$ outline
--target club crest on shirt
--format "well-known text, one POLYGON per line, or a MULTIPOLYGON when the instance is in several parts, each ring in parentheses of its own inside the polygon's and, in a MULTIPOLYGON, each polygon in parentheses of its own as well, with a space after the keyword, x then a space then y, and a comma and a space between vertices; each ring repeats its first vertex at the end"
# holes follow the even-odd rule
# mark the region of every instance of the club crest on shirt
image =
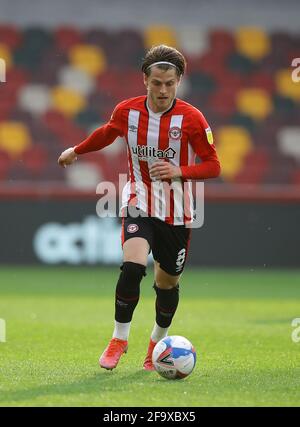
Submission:
POLYGON ((179 140, 182 136, 182 132, 180 128, 176 126, 169 128, 169 132, 168 134, 170 139, 177 140, 179 140))
POLYGON ((127 228, 127 232, 129 233, 133 233, 137 232, 139 228, 137 224, 129 224, 127 228))

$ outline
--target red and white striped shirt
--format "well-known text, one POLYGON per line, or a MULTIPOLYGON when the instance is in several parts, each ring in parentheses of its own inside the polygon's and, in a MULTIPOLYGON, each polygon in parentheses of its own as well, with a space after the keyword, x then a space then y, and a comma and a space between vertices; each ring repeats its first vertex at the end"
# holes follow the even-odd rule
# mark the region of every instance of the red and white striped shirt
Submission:
POLYGON ((126 100, 117 105, 108 123, 97 129, 85 140, 75 147, 75 153, 80 154, 101 149, 110 144, 118 137, 122 137, 127 145, 129 172, 130 176, 127 184, 123 190, 122 199, 122 207, 132 204, 148 214, 174 225, 185 225, 193 220, 193 197, 190 179, 203 179, 217 177, 220 172, 220 166, 213 141, 211 130, 206 120, 200 111, 191 105, 179 99, 175 99, 172 106, 166 111, 162 113, 154 113, 148 108, 146 95, 126 100), (182 177, 163 182, 154 180, 149 173, 150 165, 159 160, 164 160, 181 167, 182 177), (199 164, 195 164, 196 155, 203 161, 199 164))

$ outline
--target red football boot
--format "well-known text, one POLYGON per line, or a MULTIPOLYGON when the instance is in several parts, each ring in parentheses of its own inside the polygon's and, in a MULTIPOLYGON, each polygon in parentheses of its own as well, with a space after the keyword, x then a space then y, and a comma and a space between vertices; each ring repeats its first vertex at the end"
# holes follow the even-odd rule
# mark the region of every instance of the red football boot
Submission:
POLYGON ((119 339, 117 338, 112 338, 101 356, 99 360, 99 363, 100 367, 110 370, 115 369, 123 353, 126 353, 128 348, 128 341, 119 339))
POLYGON ((152 362, 152 356, 153 350, 156 344, 156 342, 152 341, 151 337, 150 340, 148 348, 146 357, 144 361, 143 368, 144 369, 148 371, 152 371, 155 370, 154 366, 152 362))

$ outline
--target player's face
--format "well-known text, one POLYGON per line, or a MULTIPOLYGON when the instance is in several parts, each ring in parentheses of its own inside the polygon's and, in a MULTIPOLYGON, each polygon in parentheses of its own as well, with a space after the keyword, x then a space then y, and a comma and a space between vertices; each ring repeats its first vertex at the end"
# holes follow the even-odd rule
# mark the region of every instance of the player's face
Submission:
POLYGON ((176 97, 177 89, 180 83, 180 79, 177 74, 175 68, 173 67, 166 71, 154 66, 151 69, 151 74, 147 77, 144 73, 144 83, 147 89, 148 95, 148 100, 150 108, 155 112, 160 112, 168 109, 171 105, 175 97, 176 97))

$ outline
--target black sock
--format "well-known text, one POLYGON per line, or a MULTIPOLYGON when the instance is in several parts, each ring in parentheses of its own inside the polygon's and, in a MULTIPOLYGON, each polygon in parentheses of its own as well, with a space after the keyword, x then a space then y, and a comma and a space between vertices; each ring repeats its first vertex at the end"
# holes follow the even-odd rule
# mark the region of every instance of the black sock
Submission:
POLYGON ((160 289, 154 284, 153 288, 155 289, 157 297, 156 298, 156 322, 160 327, 165 328, 169 327, 171 323, 177 308, 179 300, 179 286, 178 284, 174 287, 170 289, 160 289))
POLYGON ((126 323, 132 320, 133 313, 136 306, 139 300, 140 290, 140 283, 142 279, 145 274, 146 267, 143 265, 131 262, 124 262, 121 268, 122 272, 121 273, 116 287, 115 300, 115 320, 121 323, 126 323))

